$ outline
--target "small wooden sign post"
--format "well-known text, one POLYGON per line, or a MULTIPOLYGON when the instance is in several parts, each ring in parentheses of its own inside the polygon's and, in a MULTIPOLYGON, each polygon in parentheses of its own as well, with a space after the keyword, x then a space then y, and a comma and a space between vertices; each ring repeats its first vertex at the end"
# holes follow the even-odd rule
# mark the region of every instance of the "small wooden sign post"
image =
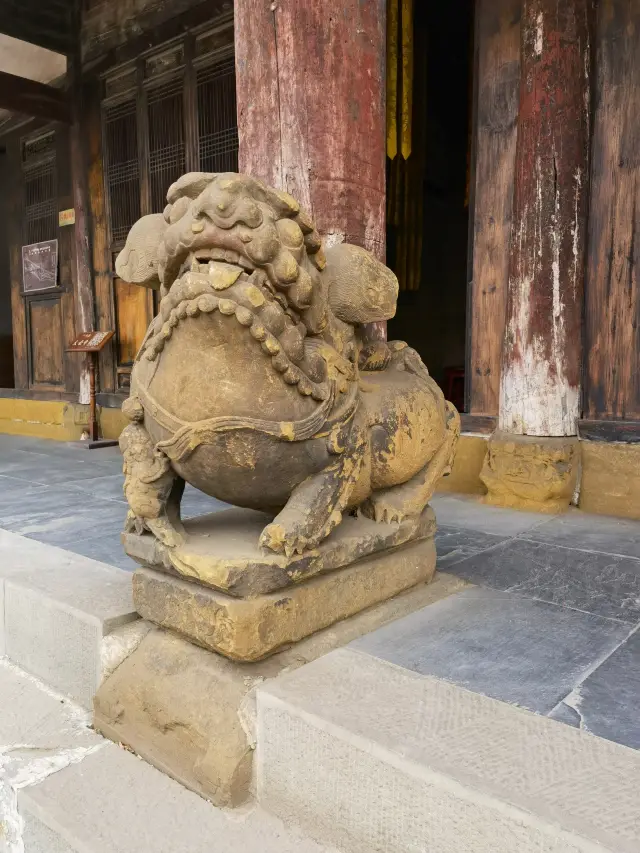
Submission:
POLYGON ((90 384, 89 391, 90 395, 89 406, 89 440, 87 444, 89 449, 117 444, 116 440, 99 440, 98 435, 98 425, 96 413, 96 385, 97 357, 99 353, 115 334, 113 330, 101 331, 85 332, 78 335, 67 349, 68 352, 83 352, 89 354, 89 374, 90 384))

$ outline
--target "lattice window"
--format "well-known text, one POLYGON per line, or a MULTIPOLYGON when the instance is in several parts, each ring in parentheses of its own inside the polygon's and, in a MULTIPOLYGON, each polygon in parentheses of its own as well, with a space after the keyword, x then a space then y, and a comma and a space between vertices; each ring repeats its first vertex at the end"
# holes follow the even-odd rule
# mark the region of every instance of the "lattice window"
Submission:
POLYGON ((211 66, 201 69, 197 73, 197 93, 200 170, 210 172, 238 171, 238 135, 236 111, 236 88, 234 59, 231 57, 211 66))
POLYGON ((39 137, 24 141, 22 148, 23 186, 24 196, 24 240, 26 245, 57 238, 58 227, 58 199, 54 133, 50 132, 39 137))
POLYGON ((185 172, 184 109, 183 79, 176 79, 157 88, 150 89, 148 93, 149 157, 149 165, 152 212, 162 212, 166 204, 166 194, 169 186, 185 172))
POLYGON ((140 202, 140 181, 136 103, 134 100, 107 107, 104 114, 104 121, 106 156, 106 181, 108 190, 112 241, 116 244, 124 241, 130 228, 141 215, 140 202))
POLYGON ((232 19, 227 18, 167 43, 129 63, 114 69, 104 78, 103 103, 106 183, 112 248, 120 248, 133 224, 141 215, 164 211, 168 187, 188 169, 201 169, 207 171, 236 171, 238 167, 238 141, 232 19))

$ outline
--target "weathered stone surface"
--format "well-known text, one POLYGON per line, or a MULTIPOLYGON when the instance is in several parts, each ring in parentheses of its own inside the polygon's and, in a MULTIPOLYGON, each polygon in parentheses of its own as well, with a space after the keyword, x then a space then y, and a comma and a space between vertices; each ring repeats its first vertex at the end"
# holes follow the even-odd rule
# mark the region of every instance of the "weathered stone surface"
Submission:
POLYGON ((494 505, 552 513, 564 512, 569 506, 574 493, 580 462, 580 446, 577 438, 544 438, 514 435, 497 431, 489 441, 488 450, 480 476, 488 491, 485 500, 494 505))
POLYGON ((258 546, 259 535, 269 518, 262 513, 235 508, 190 520, 184 524, 187 535, 185 544, 169 549, 151 535, 123 534, 126 553, 146 567, 177 572, 186 579, 192 579, 235 596, 263 594, 294 585, 317 574, 339 568, 382 551, 432 536, 435 531, 435 517, 432 509, 428 506, 420 516, 406 519, 400 523, 379 524, 363 516, 348 516, 328 538, 313 550, 288 558, 283 555, 263 551, 258 546))
POLYGON ((283 645, 294 642, 419 583, 431 581, 435 570, 436 555, 433 537, 359 562, 340 570, 325 574, 282 591, 241 599, 149 569, 139 569, 133 574, 134 605, 143 618, 187 637, 197 644, 238 661, 254 661, 265 657, 283 645))
POLYGON ((432 583, 419 585, 359 614, 333 625, 262 661, 254 663, 237 663, 198 647, 171 632, 154 629, 101 687, 95 699, 95 727, 114 741, 125 743, 154 765, 218 805, 235 805, 248 797, 255 741, 255 687, 285 671, 291 671, 393 620, 462 590, 467 583, 440 572, 432 583))
MULTIPOLYGON (((441 477, 452 469, 461 420, 413 349, 401 342, 381 342, 379 359, 359 361, 362 327, 394 316, 398 292, 397 277, 364 248, 340 243, 325 249, 310 217, 292 197, 248 175, 190 173, 170 186, 165 210, 136 222, 115 265, 122 280, 160 290, 160 304, 132 368, 131 395, 122 408, 130 423, 121 434, 128 513, 124 539, 127 552, 145 566, 133 574, 134 603, 142 617, 232 661, 256 661, 433 577, 436 562, 434 515, 428 504, 441 477), (179 512, 185 482, 222 502, 258 512, 228 514, 183 524, 179 512)), ((158 708, 176 707, 176 714, 157 713, 158 726, 183 731, 204 745, 191 770, 183 770, 193 750, 178 742, 166 766, 179 777, 191 773, 198 790, 212 791, 217 801, 235 803, 237 790, 246 788, 249 763, 238 728, 228 723, 229 706, 238 710, 241 693, 201 689, 207 678, 201 652, 181 644, 172 664, 185 678, 174 698, 159 701, 158 708), (234 732, 212 747, 210 732, 234 732)), ((95 705, 102 730, 117 738, 117 720, 138 708, 136 682, 160 682, 160 692, 174 683, 155 648, 155 632, 117 669, 95 705), (110 691, 130 671, 130 690, 110 691)))

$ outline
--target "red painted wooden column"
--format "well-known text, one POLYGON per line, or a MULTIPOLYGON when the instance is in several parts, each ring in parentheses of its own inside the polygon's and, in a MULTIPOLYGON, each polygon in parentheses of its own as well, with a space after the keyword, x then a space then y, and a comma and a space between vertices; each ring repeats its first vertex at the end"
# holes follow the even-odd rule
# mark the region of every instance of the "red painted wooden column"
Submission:
POLYGON ((521 81, 505 339, 500 392, 500 428, 516 434, 544 436, 568 436, 576 434, 576 420, 579 416, 582 351, 582 315, 588 182, 591 0, 523 0, 521 46, 521 81))
POLYGON ((385 256, 385 65, 386 31, 385 0, 234 0, 240 169, 290 193, 309 211, 328 246, 345 240, 365 247, 383 260, 385 256))

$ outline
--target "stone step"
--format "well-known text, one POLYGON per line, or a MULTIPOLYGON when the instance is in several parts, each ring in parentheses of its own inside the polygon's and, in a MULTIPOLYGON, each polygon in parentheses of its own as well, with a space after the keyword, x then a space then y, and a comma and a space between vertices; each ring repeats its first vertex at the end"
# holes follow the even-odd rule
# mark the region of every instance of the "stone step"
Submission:
POLYGON ((351 853, 412 853, 419 851, 446 853, 631 853, 640 850, 640 753, 520 708, 414 672, 349 647, 331 653, 260 688, 257 697, 257 798, 262 807, 313 836, 351 853))
POLYGON ((219 810, 122 747, 107 741, 90 728, 91 714, 12 664, 0 658, 0 853, 272 853, 329 853, 329 849, 316 844, 257 808, 232 811, 219 810))
POLYGON ((304 837, 298 830, 287 828, 282 822, 258 809, 227 811, 216 808, 132 754, 106 741, 103 746, 79 762, 49 776, 41 783, 18 790, 18 807, 23 823, 22 839, 25 853, 331 853, 335 848, 324 847, 304 837))
POLYGON ((93 697, 101 681, 138 643, 148 628, 134 610, 131 591, 131 574, 125 571, 64 550, 0 529, 0 653, 44 682, 87 708, 91 708, 93 697))

